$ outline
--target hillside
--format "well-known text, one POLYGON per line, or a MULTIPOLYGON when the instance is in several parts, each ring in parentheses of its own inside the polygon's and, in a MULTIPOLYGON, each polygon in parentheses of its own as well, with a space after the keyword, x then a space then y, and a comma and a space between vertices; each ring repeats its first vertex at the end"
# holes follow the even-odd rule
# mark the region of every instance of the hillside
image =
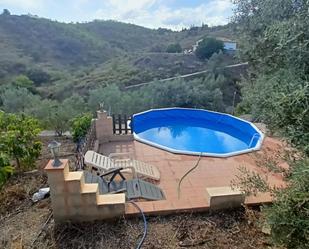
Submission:
MULTIPOLYGON (((225 35, 231 37, 232 29, 228 26, 210 28, 206 27, 196 27, 178 32, 160 28, 156 30, 146 28, 135 25, 111 21, 95 21, 87 23, 62 23, 42 18, 25 15, 19 16, 15 15, 1 14, 0 19, 0 84, 8 83, 13 77, 24 73, 39 86, 44 86, 58 85, 65 80, 73 82, 77 79, 87 82, 91 81, 97 84, 97 79, 102 77, 98 75, 102 72, 103 76, 109 66, 117 64, 118 68, 126 68, 125 74, 130 74, 133 78, 123 82, 129 84, 138 78, 137 82, 156 78, 167 77, 200 69, 201 62, 195 59, 185 59, 173 54, 162 54, 169 44, 177 42, 186 48, 202 37, 209 35, 220 36, 225 35), (158 65, 164 61, 163 66, 158 65)), ((120 76, 115 79, 119 82, 124 77, 120 76)), ((101 86, 111 81, 101 82, 101 86)))
POLYGON ((151 81, 155 79, 160 79, 177 75, 190 73, 203 70, 207 67, 206 63, 201 62, 193 55, 174 54, 162 53, 140 53, 136 54, 131 54, 124 57, 119 56, 109 60, 107 62, 90 67, 66 78, 59 80, 48 86, 39 87, 38 90, 45 96, 49 97, 62 98, 63 96, 63 87, 67 88, 69 96, 72 90, 81 94, 81 95, 85 95, 89 90, 115 83, 121 87, 151 81), (49 95, 54 92, 53 96, 49 95))
MULTIPOLYGON (((84 29, 72 24, 68 24, 60 23, 41 18, 34 18, 27 16, 10 16, 0 15, 0 28, 1 46, 8 48, 5 50, 1 50, 1 64, 7 65, 11 70, 7 70, 8 73, 14 73, 14 62, 16 66, 19 62, 19 67, 25 66, 24 71, 30 66, 39 65, 45 68, 51 67, 55 69, 65 68, 67 69, 78 66, 87 65, 100 62, 105 61, 120 52, 116 48, 112 48, 109 43, 99 38, 93 33, 85 31, 84 29), (10 60, 11 56, 19 57, 19 60, 10 60), (8 54, 3 54, 4 51, 8 54)), ((15 73, 19 73, 16 69, 15 73)))
POLYGON ((182 50, 190 48, 199 40, 206 37, 226 37, 230 39, 234 38, 234 28, 231 24, 223 26, 210 27, 206 25, 175 31, 160 28, 156 29, 145 28, 140 26, 112 21, 101 21, 97 20, 86 23, 62 23, 30 15, 12 15, 7 11, 0 15, 0 106, 3 111, 17 113, 24 113, 38 118, 46 129, 66 130, 72 118, 86 112, 94 112, 98 107, 99 103, 104 103, 114 113, 132 114, 146 109, 173 106, 196 107, 219 111, 232 112, 239 101, 239 88, 236 82, 240 80, 241 72, 236 70, 236 73, 221 69, 225 66, 238 63, 237 59, 232 55, 219 50, 210 58, 199 59, 195 54, 185 54, 178 51, 166 53, 168 47, 177 45, 182 50), (181 79, 171 80, 162 85, 158 80, 205 70, 209 71, 197 76, 181 79), (126 91, 126 87, 146 82, 155 82, 151 85, 126 91))

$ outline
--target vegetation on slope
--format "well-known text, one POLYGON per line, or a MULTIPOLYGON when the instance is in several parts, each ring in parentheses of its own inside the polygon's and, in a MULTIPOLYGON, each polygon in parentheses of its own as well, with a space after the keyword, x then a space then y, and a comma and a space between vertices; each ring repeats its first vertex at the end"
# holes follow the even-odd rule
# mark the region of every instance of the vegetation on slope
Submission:
POLYGON ((41 143, 37 139, 38 133, 40 132, 40 128, 39 121, 30 117, 23 115, 8 114, 1 111, 0 114, 0 183, 0 187, 1 187, 9 175, 13 173, 13 170, 22 171, 30 168, 34 166, 37 158, 39 157, 41 149, 41 143), (11 164, 12 161, 15 161, 15 167, 13 168, 11 164))
POLYGON ((199 43, 195 52, 196 56, 201 59, 203 60, 208 59, 215 53, 217 53, 221 51, 223 51, 224 46, 223 42, 214 38, 210 37, 204 39, 200 42, 199 43))
MULTIPOLYGON (((186 80, 182 79, 177 79, 172 81, 162 82, 154 81, 150 84, 140 88, 136 88, 132 90, 123 90, 123 84, 110 82, 96 86, 91 89, 87 89, 83 96, 75 94, 71 95, 72 91, 68 91, 67 95, 62 95, 61 101, 43 98, 36 93, 37 88, 33 89, 35 83, 25 76, 16 78, 11 84, 0 87, 0 92, 1 108, 7 112, 22 113, 33 116, 40 120, 44 128, 53 129, 60 135, 65 131, 69 129, 70 120, 86 112, 93 112, 98 109, 100 103, 104 103, 104 106, 111 112, 117 114, 131 114, 153 108, 177 106, 188 107, 204 108, 217 111, 232 112, 232 107, 235 93, 238 93, 238 88, 235 84, 237 77, 233 76, 228 71, 217 69, 226 63, 224 54, 214 54, 212 58, 208 61, 209 72, 202 75, 202 77, 186 80)), ((60 90, 67 86, 74 87, 69 85, 58 85, 59 94, 65 94, 60 90)), ((109 77, 114 77, 113 74, 109 77)))
POLYGON ((235 83, 239 75, 230 79, 225 75, 228 73, 211 70, 211 74, 202 76, 206 78, 173 81, 163 86, 157 82, 156 88, 148 87, 131 91, 124 91, 124 87, 134 84, 142 83, 173 76, 204 70, 208 67, 219 66, 235 62, 231 56, 221 54, 205 63, 192 55, 174 54, 164 53, 169 44, 185 44, 189 41, 194 41, 202 36, 209 35, 213 32, 218 33, 221 29, 229 31, 230 27, 195 27, 179 32, 163 29, 153 30, 133 25, 110 21, 95 21, 88 23, 67 24, 27 15, 19 16, 4 12, 0 17, 0 46, 5 49, 0 49, 0 106, 5 112, 23 113, 34 116, 39 119, 44 128, 53 129, 60 135, 69 128, 69 121, 77 116, 86 112, 94 112, 98 107, 99 101, 107 104, 113 113, 125 113, 129 114, 152 107, 180 105, 181 106, 195 106, 216 109, 212 102, 215 97, 219 109, 225 111, 231 111, 231 98, 228 88, 234 92, 237 88, 235 83), (177 96, 166 102, 159 98, 160 90, 171 95, 173 90, 177 96), (200 95, 205 93, 205 101, 194 99, 205 83, 210 88, 200 95), (180 91, 183 86, 189 91, 180 91), (135 102, 140 98, 140 104, 135 102))
POLYGON ((0 16, 0 83, 5 84, 7 79, 20 74, 24 74, 30 78, 34 74, 48 74, 49 78, 44 78, 40 81, 35 83, 42 85, 49 85, 57 80, 65 78, 69 80, 71 75, 78 76, 78 74, 87 74, 99 65, 119 57, 122 58, 129 54, 154 52, 159 53, 166 51, 169 44, 178 43, 184 48, 192 46, 200 37, 225 34, 229 37, 233 27, 219 27, 209 28, 206 26, 193 28, 179 32, 175 32, 165 29, 152 30, 140 26, 112 21, 95 21, 87 23, 62 23, 42 18, 25 15, 20 16, 12 15, 4 12, 0 16))
POLYGON ((182 52, 182 48, 180 44, 178 43, 174 43, 176 44, 172 44, 168 45, 167 50, 166 48, 166 52, 171 53, 180 53, 182 52))
POLYGON ((252 113, 257 120, 267 123, 272 130, 278 132, 285 137, 304 154, 303 158, 299 155, 291 164, 291 169, 288 187, 283 190, 271 189, 275 199, 274 205, 268 207, 265 213, 267 221, 271 227, 273 240, 278 244, 291 248, 309 248, 309 197, 308 193, 309 165, 308 159, 309 149, 309 84, 308 80, 309 74, 309 33, 308 29, 309 21, 308 15, 309 1, 303 1, 279 0, 275 1, 267 0, 250 1, 244 0, 235 0, 236 10, 235 19, 242 41, 241 57, 250 62, 250 77, 242 82, 242 90, 243 100, 238 107, 238 112, 252 113))

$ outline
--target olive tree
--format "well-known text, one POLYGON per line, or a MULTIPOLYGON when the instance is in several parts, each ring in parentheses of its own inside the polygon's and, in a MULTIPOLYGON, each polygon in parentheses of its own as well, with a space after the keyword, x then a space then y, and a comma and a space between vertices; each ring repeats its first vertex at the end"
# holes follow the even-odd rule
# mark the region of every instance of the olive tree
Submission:
MULTIPOLYGON (((255 119, 266 123, 273 130, 280 133, 299 149, 298 155, 303 153, 305 157, 297 160, 290 165, 290 178, 286 179, 288 183, 286 189, 270 190, 274 197, 274 203, 263 211, 271 230, 272 239, 278 245, 288 248, 309 248, 309 212, 308 179, 309 165, 308 161, 309 149, 309 85, 308 81, 309 75, 309 34, 308 30, 309 22, 308 14, 309 0, 257 0, 253 1, 245 0, 235 0, 235 10, 234 21, 239 32, 238 36, 241 43, 240 57, 244 61, 249 61, 249 76, 241 82, 243 99, 238 108, 238 112, 247 112, 253 114, 255 119)), ((249 174, 245 179, 254 179, 249 174)), ((247 180, 243 183, 255 182, 247 180)))
POLYGON ((16 113, 21 112, 25 112, 30 109, 36 107, 40 106, 40 97, 37 95, 32 94, 27 88, 6 87, 0 94, 0 98, 2 103, 2 107, 4 111, 8 112, 12 112, 16 113))

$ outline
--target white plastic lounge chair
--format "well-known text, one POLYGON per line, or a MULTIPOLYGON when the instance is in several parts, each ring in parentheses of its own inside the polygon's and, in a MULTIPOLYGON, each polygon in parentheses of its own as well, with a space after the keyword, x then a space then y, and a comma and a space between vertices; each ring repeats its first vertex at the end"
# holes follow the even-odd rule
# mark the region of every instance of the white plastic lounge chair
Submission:
POLYGON ((144 178, 149 178, 155 180, 160 180, 160 173, 157 168, 153 166, 140 161, 128 158, 124 159, 117 159, 117 157, 122 157, 129 154, 125 153, 113 153, 108 157, 90 150, 86 152, 84 159, 85 164, 92 167, 99 171, 101 174, 109 170, 118 168, 122 168, 126 170, 130 169, 135 178, 137 176, 144 178))

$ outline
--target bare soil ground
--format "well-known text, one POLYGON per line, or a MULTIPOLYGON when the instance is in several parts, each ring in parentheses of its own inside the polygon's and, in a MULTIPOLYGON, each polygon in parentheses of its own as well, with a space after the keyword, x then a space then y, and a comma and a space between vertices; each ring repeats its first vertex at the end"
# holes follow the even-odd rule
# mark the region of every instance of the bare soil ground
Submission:
MULTIPOLYGON (((118 220, 76 224, 55 224, 51 214, 50 197, 35 204, 31 201, 31 195, 41 187, 47 186, 47 179, 42 170, 49 158, 49 152, 44 148, 42 159, 38 160, 38 172, 15 174, 0 191, 0 248, 20 249, 25 248, 59 248, 63 249, 68 248, 135 248, 143 233, 143 223, 141 218, 127 219, 123 217, 118 220)), ((148 234, 142 248, 219 248, 225 249, 230 248, 244 249, 253 248, 271 248, 268 236, 262 233, 259 223, 259 210, 240 209, 221 212, 197 214, 180 214, 164 217, 148 217, 148 234)), ((74 144, 68 139, 61 139, 63 146, 63 154, 74 160, 74 144)), ((48 143, 49 139, 45 139, 44 146, 48 143)))

